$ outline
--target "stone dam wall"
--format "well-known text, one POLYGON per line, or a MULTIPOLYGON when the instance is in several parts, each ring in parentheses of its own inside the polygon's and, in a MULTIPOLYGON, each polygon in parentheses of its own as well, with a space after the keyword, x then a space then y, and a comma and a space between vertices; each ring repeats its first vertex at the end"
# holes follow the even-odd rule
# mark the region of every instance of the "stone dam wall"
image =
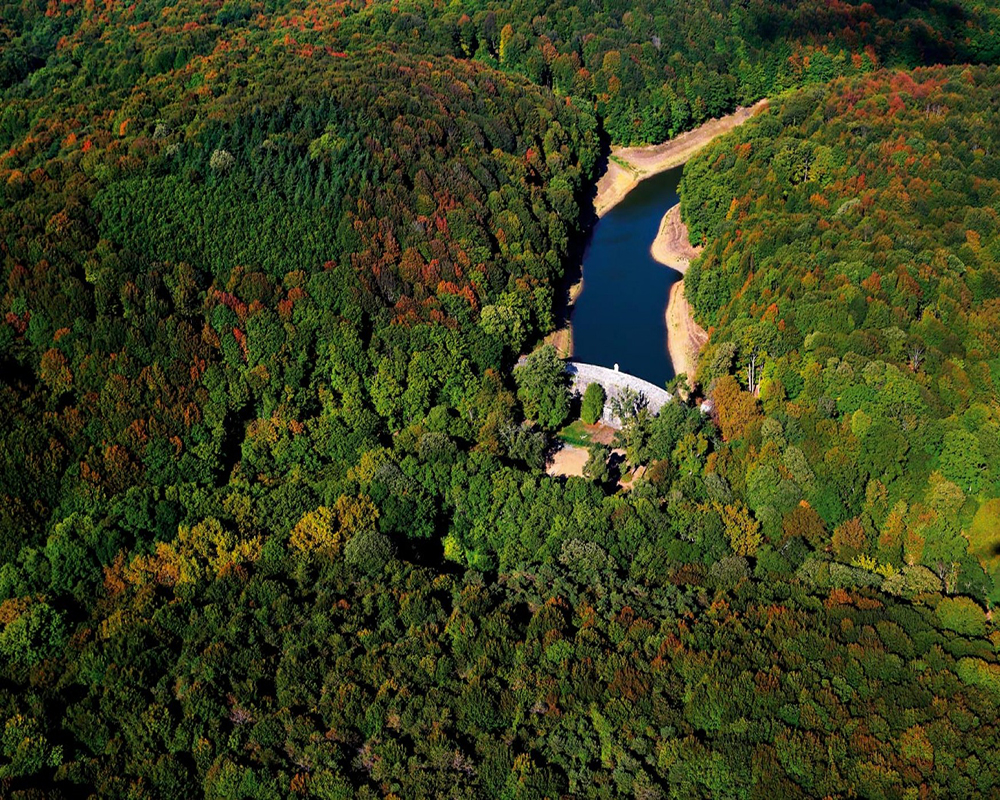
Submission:
POLYGON ((607 396, 602 421, 613 427, 620 428, 620 420, 614 417, 611 410, 611 399, 620 395, 623 389, 628 388, 642 395, 646 401, 646 406, 652 414, 656 414, 672 399, 672 395, 665 389, 635 376, 616 370, 591 364, 569 361, 566 365, 566 372, 570 377, 572 390, 581 395, 591 383, 598 383, 603 387, 607 396))

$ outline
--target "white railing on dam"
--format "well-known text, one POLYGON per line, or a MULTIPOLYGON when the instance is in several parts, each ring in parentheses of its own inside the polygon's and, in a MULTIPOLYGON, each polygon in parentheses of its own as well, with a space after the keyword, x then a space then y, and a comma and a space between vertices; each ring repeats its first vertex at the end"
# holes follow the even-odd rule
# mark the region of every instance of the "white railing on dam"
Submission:
POLYGON ((646 406, 651 413, 656 414, 672 399, 672 394, 665 389, 628 373, 591 364, 569 361, 566 365, 566 371, 571 380, 571 389, 582 395, 590 383, 598 383, 603 387, 607 396, 603 417, 604 422, 615 427, 620 427, 620 420, 615 419, 611 410, 612 398, 619 396, 623 389, 627 388, 642 395, 646 402, 646 406))

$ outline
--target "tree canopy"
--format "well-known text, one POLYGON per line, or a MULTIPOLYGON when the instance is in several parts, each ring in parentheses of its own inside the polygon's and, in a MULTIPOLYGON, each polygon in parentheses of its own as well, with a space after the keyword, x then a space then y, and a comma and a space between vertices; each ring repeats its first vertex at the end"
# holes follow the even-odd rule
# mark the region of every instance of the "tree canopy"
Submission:
MULTIPOLYGON (((998 70, 982 65, 998 61, 997 12, 990 3, 719 0, 610 3, 229 0, 122 2, 0 2, 0 797, 18 798, 147 798, 968 797, 996 795, 1000 670, 991 607, 1000 597, 996 533, 1000 496, 998 403, 998 70), (773 110, 712 145, 685 168, 683 215, 704 253, 686 275, 688 298, 712 335, 696 376, 715 411, 673 401, 653 417, 637 395, 615 398, 625 460, 643 473, 621 489, 606 446, 594 447, 583 477, 550 477, 545 462, 573 408, 562 363, 541 341, 554 328, 565 277, 578 265, 593 218, 590 199, 610 145, 660 141, 768 94, 773 110)), ((590 391, 581 412, 596 419, 605 399, 590 391)))

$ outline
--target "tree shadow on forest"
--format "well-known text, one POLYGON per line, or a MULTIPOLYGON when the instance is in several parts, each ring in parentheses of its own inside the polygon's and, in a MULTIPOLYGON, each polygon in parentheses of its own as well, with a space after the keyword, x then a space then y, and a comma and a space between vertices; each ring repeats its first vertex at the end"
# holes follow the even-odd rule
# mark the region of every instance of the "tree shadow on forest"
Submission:
POLYGON ((622 453, 618 452, 612 452, 609 457, 608 462, 608 474, 607 485, 615 491, 620 486, 623 478, 627 472, 626 456, 622 453))
MULTIPOLYGON (((956 45, 972 15, 955 0, 911 0, 905 3, 898 0, 870 0, 874 18, 894 22, 893 28, 898 38, 890 44, 894 53, 879 53, 883 57, 890 56, 889 64, 900 59, 908 65, 941 63, 945 64, 954 63, 961 54, 956 45), (922 18, 931 24, 904 24, 908 22, 916 22, 922 18)), ((783 44, 790 39, 808 41, 836 28, 849 29, 857 14, 856 7, 844 5, 839 12, 830 4, 801 3, 796 16, 782 20, 778 9, 756 16, 753 33, 762 45, 783 44), (840 17, 839 22, 831 22, 835 17, 840 17)))
MULTIPOLYGON (((570 240, 565 272, 557 287, 557 296, 553 311, 553 316, 556 330, 560 330, 570 325, 573 308, 571 296, 572 289, 582 280, 582 269, 584 257, 598 219, 594 206, 597 193, 597 185, 596 180, 578 195, 579 206, 578 231, 570 240)), ((604 129, 603 120, 598 129, 600 152, 595 168, 594 175, 598 177, 607 172, 611 151, 610 137, 604 129)))

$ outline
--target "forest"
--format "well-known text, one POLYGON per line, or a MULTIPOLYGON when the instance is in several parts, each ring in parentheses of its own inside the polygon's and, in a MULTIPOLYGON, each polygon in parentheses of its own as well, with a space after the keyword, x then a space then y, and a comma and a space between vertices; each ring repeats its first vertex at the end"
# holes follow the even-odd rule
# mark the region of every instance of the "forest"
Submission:
POLYGON ((1000 639, 991 611, 1000 598, 1000 339, 1000 45, 997 10, 970 0, 867 2, 696 0, 686 3, 393 2, 48 0, 0 5, 0 796, 15 798, 388 798, 991 797, 999 790, 1000 639), (592 196, 611 144, 656 143, 767 95, 772 109, 708 147, 685 167, 681 206, 693 243, 706 246, 684 281, 697 317, 711 333, 690 400, 628 414, 617 443, 645 476, 624 493, 598 464, 582 478, 550 478, 543 469, 557 429, 575 416, 597 417, 604 398, 573 404, 550 347, 513 366, 557 325, 561 299, 593 223, 592 196))
POLYGON ((715 472, 743 488, 748 504, 767 532, 777 535, 804 499, 812 511, 812 531, 828 530, 834 551, 845 560, 870 559, 880 565, 924 564, 949 584, 981 601, 1000 602, 1000 553, 991 537, 1000 507, 1000 420, 996 403, 1000 350, 995 335, 1000 293, 1000 234, 996 213, 1000 196, 1000 73, 994 69, 951 68, 880 74, 860 80, 844 79, 822 94, 811 91, 793 97, 774 114, 752 123, 706 151, 685 170, 682 207, 693 239, 710 243, 685 280, 696 311, 716 331, 699 367, 700 381, 718 394, 721 434, 732 446, 715 472))

